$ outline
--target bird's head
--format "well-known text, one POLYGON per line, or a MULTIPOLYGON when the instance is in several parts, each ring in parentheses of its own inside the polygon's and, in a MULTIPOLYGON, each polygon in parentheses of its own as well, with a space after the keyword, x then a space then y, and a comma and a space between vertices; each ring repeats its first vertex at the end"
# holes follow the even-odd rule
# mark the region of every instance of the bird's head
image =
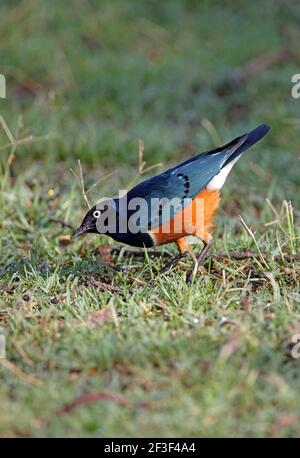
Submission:
POLYGON ((116 214, 115 207, 113 199, 101 202, 96 205, 89 210, 85 216, 80 226, 73 232, 72 238, 74 239, 81 235, 88 233, 95 233, 104 234, 109 232, 109 226, 111 223, 112 219, 116 214))

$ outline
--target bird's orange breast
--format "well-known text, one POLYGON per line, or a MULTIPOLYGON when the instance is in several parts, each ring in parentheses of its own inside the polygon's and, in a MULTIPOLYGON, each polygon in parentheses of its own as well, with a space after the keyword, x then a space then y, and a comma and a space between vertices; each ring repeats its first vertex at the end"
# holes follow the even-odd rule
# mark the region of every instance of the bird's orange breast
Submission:
POLYGON ((198 194, 189 205, 179 212, 175 213, 174 217, 169 221, 151 230, 150 233, 156 245, 160 245, 173 242, 183 237, 190 235, 195 235, 201 239, 206 241, 206 234, 209 234, 213 227, 213 219, 219 204, 220 198, 220 194, 218 190, 211 190, 205 189, 198 194))

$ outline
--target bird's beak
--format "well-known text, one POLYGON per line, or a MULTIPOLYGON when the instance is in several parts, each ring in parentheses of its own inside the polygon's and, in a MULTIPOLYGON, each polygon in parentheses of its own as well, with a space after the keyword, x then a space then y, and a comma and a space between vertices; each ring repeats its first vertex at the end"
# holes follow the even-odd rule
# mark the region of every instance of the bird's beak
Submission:
POLYGON ((79 236, 87 232, 89 228, 85 226, 81 226, 77 228, 72 235, 72 237, 71 237, 73 240, 79 236))

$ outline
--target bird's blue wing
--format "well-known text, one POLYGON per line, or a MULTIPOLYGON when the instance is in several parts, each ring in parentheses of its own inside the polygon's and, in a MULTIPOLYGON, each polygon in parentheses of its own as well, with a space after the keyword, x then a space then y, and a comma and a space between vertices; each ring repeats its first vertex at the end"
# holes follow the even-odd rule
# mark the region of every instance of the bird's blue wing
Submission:
POLYGON ((228 157, 223 151, 214 155, 215 156, 202 154, 195 159, 170 169, 139 184, 127 193, 127 201, 137 198, 144 199, 147 204, 147 225, 149 230, 154 228, 171 219, 177 211, 182 211, 185 206, 206 187, 209 182, 220 170, 228 157), (164 208, 165 205, 169 205, 169 211, 165 213, 164 208))
POLYGON ((148 224, 148 229, 152 229, 158 226, 172 218, 175 212, 180 211, 205 188, 212 179, 219 173, 222 168, 237 157, 266 134, 270 128, 265 125, 261 125, 249 133, 239 137, 224 146, 211 151, 200 154, 160 174, 140 183, 128 192, 127 197, 128 201, 135 198, 145 199, 148 205, 148 214, 146 219, 148 224), (163 204, 158 205, 156 209, 151 208, 152 200, 163 199, 167 202, 175 199, 177 204, 170 208, 170 213, 165 214, 162 210, 163 204))

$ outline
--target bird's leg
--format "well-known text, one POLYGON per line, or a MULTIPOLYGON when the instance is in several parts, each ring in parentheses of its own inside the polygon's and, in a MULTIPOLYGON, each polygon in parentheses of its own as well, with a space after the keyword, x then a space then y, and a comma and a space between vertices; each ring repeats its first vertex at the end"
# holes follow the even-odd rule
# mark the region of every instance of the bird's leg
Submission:
POLYGON ((200 266, 204 260, 209 251, 211 247, 212 242, 210 238, 206 241, 202 241, 204 242, 204 246, 202 250, 199 254, 195 256, 195 262, 193 270, 191 272, 187 273, 186 279, 186 283, 190 283, 197 273, 200 266))
POLYGON ((187 250, 186 252, 182 253, 180 253, 169 261, 161 270, 160 268, 159 274, 162 274, 168 271, 174 267, 180 260, 188 254, 187 250))
POLYGON ((172 268, 184 257, 188 254, 188 248, 186 240, 184 238, 180 238, 175 242, 179 250, 179 254, 170 260, 159 272, 159 274, 165 273, 166 272, 172 268))

